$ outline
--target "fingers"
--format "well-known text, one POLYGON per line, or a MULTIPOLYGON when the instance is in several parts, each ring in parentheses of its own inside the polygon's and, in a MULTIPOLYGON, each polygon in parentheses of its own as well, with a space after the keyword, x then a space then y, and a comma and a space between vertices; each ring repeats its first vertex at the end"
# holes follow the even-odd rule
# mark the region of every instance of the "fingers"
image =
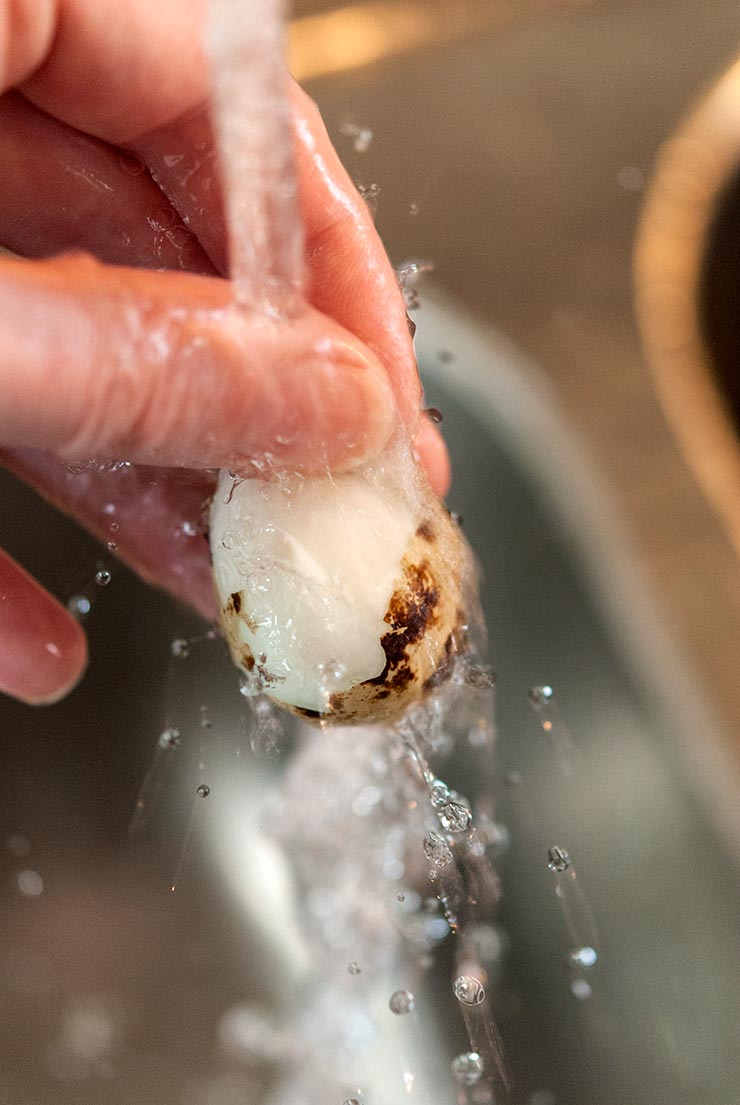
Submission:
POLYGON ((427 419, 423 419, 413 443, 414 456, 417 461, 425 469, 431 485, 436 494, 442 498, 447 495, 452 481, 452 475, 449 455, 445 441, 435 425, 427 419))
POLYGON ((87 662, 87 648, 84 634, 75 620, 57 601, 4 552, 0 549, 0 691, 29 703, 39 705, 53 702, 64 696, 81 678, 87 662))
POLYGON ((201 276, 106 267, 85 257, 66 257, 46 262, 2 261, 0 267, 0 440, 4 445, 48 448, 70 459, 98 456, 169 466, 239 468, 254 456, 269 456, 280 466, 350 468, 380 450, 391 432, 393 404, 383 366, 351 335, 311 309, 294 321, 274 323, 234 311, 226 282, 201 276))
POLYGON ((0 244, 25 257, 47 257, 64 250, 85 249, 105 262, 207 273, 215 272, 194 235, 189 231, 139 160, 52 118, 15 93, 0 96, 0 244))
MULTIPOLYGON (((421 392, 404 305, 393 271, 368 210, 335 153, 317 109, 301 89, 292 87, 300 200, 305 233, 309 282, 308 297, 312 305, 337 321, 367 345, 384 364, 395 395, 398 415, 413 430, 418 420, 421 392)), ((208 109, 202 105, 186 115, 131 143, 135 151, 143 158, 189 228, 196 234, 216 269, 227 273, 226 237, 217 161, 208 109)))
POLYGON ((92 466, 73 472, 53 455, 35 450, 1 450, 0 457, 2 463, 36 489, 51 503, 81 522, 104 543, 115 541, 116 556, 128 563, 142 577, 192 606, 207 620, 215 618, 212 574, 204 522, 216 479, 209 474, 158 468, 92 466))
POLYGON ((95 0, 0 0, 0 91, 17 86, 37 106, 82 131, 119 145, 182 114, 204 99, 207 93, 207 73, 202 44, 204 0, 128 0, 124 3, 95 0))

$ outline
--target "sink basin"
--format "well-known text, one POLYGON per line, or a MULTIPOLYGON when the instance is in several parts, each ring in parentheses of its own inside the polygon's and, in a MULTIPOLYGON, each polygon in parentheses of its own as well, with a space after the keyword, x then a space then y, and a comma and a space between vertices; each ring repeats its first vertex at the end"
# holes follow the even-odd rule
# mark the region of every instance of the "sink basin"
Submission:
MULTIPOLYGON (((503 826, 495 860, 504 894, 495 920, 506 948, 492 1002, 508 1057, 512 1102, 579 1105, 726 1105, 740 1096, 740 938, 736 795, 721 733, 660 623, 660 613, 636 576, 618 519, 580 454, 545 380, 495 331, 482 327, 434 289, 427 289, 418 314, 418 346, 429 403, 441 409, 456 474, 450 505, 457 511, 480 561, 492 661, 498 675, 497 817, 503 826), (565 966, 569 937, 546 859, 552 845, 568 848, 599 930, 599 959, 587 975, 591 996, 573 994, 565 966), (573 741, 568 773, 529 703, 529 687, 549 683, 573 741)), ((2 700, 0 840, 5 893, 0 906, 0 992, 6 1029, 0 1048, 1 1100, 32 1105, 233 1105, 269 1101, 284 1063, 300 1063, 300 1042, 279 1043, 311 983, 311 960, 299 922, 290 860, 272 840, 269 797, 291 761, 292 736, 276 760, 250 750, 248 713, 221 641, 205 639, 197 619, 120 568, 95 601, 87 622, 93 660, 84 682, 65 702, 39 711, 2 700), (157 751, 159 733, 176 725, 182 738, 173 756, 157 751), (172 656, 172 639, 198 637, 187 655, 172 656), (133 838, 127 833, 139 796, 142 804, 133 838), (206 801, 195 794, 202 781, 211 787, 206 801)), ((10 477, 3 475, 0 540, 63 599, 94 574, 99 546, 10 477)), ((453 1102, 455 1090, 445 1074, 451 1057, 466 1047, 461 1019, 449 1012, 448 936, 432 971, 417 1029, 428 1043, 416 1061, 442 1073, 419 1103, 453 1102)), ((398 1102, 405 1093, 396 1036, 390 1031, 377 1067, 398 1102)), ((462 791, 475 799, 477 778, 463 754, 449 770, 462 791)), ((369 1084, 361 1101, 375 1101, 369 1084)))

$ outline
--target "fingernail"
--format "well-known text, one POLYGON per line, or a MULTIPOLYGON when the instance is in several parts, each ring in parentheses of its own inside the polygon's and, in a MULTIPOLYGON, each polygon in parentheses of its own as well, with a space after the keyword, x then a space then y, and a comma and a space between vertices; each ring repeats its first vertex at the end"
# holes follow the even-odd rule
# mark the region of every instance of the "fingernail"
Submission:
POLYGON ((87 643, 82 629, 68 611, 5 553, 0 550, 0 691, 28 704, 41 705, 54 703, 70 692, 83 675, 87 662, 87 643))

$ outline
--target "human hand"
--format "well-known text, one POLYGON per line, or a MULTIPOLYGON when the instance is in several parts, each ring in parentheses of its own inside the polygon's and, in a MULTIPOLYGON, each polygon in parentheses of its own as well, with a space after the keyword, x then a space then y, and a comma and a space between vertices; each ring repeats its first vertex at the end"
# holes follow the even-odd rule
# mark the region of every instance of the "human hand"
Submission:
MULTIPOLYGON (((294 98, 297 165, 306 238, 310 307, 299 318, 270 327, 232 311, 227 275, 226 240, 213 138, 207 110, 207 68, 201 45, 202 0, 125 0, 0 0, 0 156, 0 244, 28 260, 0 259, 0 454, 5 464, 106 541, 115 525, 118 554, 141 574, 210 617, 214 614, 208 552, 199 522, 214 481, 209 469, 232 467, 269 450, 283 464, 347 466, 381 449, 394 415, 416 428, 420 391, 401 296, 367 210, 340 164, 313 104, 296 88, 294 98), (74 475, 61 461, 92 457, 135 462, 124 467, 93 465, 74 475)), ((0 550, 0 690, 30 702, 56 701, 77 682, 86 664, 85 638, 75 618, 0 550)), ((450 478, 444 445, 432 426, 422 421, 414 443, 436 489, 443 494, 450 478)))

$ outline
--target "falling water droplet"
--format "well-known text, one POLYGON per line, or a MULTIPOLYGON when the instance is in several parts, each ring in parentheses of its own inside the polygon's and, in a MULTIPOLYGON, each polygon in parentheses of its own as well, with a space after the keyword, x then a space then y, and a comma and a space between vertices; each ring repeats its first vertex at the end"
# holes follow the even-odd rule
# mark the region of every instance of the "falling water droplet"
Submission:
POLYGON ((590 968, 597 962, 598 954, 596 950, 590 946, 583 946, 583 947, 572 949, 569 954, 572 962, 577 965, 584 968, 590 968))
POLYGON ((200 784, 197 789, 197 793, 199 797, 203 799, 207 798, 210 794, 210 787, 206 784, 200 784))
POLYGON ((392 1012, 397 1015, 404 1015, 412 1012, 415 1007, 415 998, 413 994, 406 990, 397 990, 391 996, 389 1000, 389 1007, 392 1012))
POLYGON ((69 612, 79 620, 84 620, 90 612, 92 603, 89 598, 83 595, 75 595, 68 600, 66 605, 69 612))
POLYGON ((363 153, 367 151, 373 139, 373 132, 369 127, 351 123, 344 123, 339 129, 342 134, 352 139, 355 152, 359 153, 363 153))
POLYGON ((547 863, 550 870, 557 873, 563 873, 571 866, 571 859, 567 851, 556 845, 549 849, 547 855, 547 863))
POLYGON ((347 967, 348 973, 353 976, 358 976, 361 972, 361 968, 356 961, 351 961, 347 967))
POLYGON ((424 840, 424 851, 428 859, 433 863, 435 867, 442 868, 450 864, 453 860, 453 856, 449 847, 442 837, 433 832, 429 832, 424 840))
POLYGON ((380 186, 376 183, 365 185, 358 182, 357 187, 360 195, 365 201, 373 218, 377 212, 378 202, 378 197, 381 191, 380 186))
POLYGON ((475 1052, 461 1053, 451 1061, 451 1071, 458 1082, 465 1086, 475 1085, 480 1079, 484 1072, 484 1064, 480 1055, 475 1052))
POLYGON ((462 975, 455 978, 453 985, 453 991, 456 997, 463 1005, 474 1006, 482 1003, 485 997, 485 990, 481 982, 473 976, 468 976, 462 975))
POLYGON ((593 992, 590 984, 585 979, 577 978, 572 980, 570 987, 574 996, 580 1000, 585 1000, 591 997, 593 992))
POLYGON ((459 803, 452 801, 448 801, 439 809, 438 814, 442 827, 447 831, 453 833, 461 833, 466 831, 471 821, 471 811, 459 803))
POLYGON ((540 686, 535 686, 530 689, 529 696, 531 703, 538 708, 546 705, 553 699, 553 688, 549 685, 542 685, 540 686))
POLYGON ((181 738, 180 731, 175 727, 167 727, 160 735, 158 742, 158 746, 163 749, 173 749, 179 746, 181 738))
POLYGON ((111 582, 111 574, 109 570, 105 569, 101 569, 96 572, 95 579, 96 584, 101 587, 106 586, 111 582))
POLYGON ((443 805, 448 801, 450 794, 449 786, 441 780, 435 779, 432 783, 430 789, 430 798, 432 805, 438 808, 443 805))

